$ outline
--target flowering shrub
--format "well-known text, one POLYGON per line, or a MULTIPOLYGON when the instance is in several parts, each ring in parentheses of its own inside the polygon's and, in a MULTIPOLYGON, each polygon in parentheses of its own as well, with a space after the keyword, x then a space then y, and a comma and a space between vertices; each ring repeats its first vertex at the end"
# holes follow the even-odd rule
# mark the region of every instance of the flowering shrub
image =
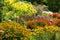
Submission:
POLYGON ((16 17, 20 15, 31 15, 37 12, 37 11, 33 6, 31 3, 19 1, 20 0, 4 0, 3 2, 4 6, 2 8, 1 13, 2 11, 2 16, 3 20, 15 20, 16 17), (7 17, 8 16, 10 17, 7 17))
POLYGON ((45 27, 38 26, 34 31, 36 34, 31 37, 30 39, 33 40, 48 40, 53 39, 53 35, 55 38, 55 36, 58 31, 58 27, 54 25, 50 26, 43 26, 45 27))
POLYGON ((17 40, 21 39, 22 40, 29 40, 34 34, 34 36, 38 34, 41 34, 46 31, 46 32, 55 33, 58 31, 58 27, 54 26, 43 26, 45 27, 38 26, 34 29, 30 30, 32 29, 27 29, 25 25, 23 26, 22 26, 19 24, 15 22, 3 22, 1 23, 0 24, 0 39, 2 40, 6 39, 6 40, 10 39, 13 40, 17 39, 17 40))
POLYGON ((37 27, 35 26, 45 26, 46 25, 43 21, 39 20, 31 20, 33 21, 28 21, 26 22, 27 28, 31 28, 32 29, 37 27))
POLYGON ((0 23, 0 40, 10 40, 8 39, 13 40, 53 40, 51 39, 57 32, 58 30, 59 32, 58 27, 60 27, 60 14, 54 13, 50 14, 50 12, 48 13, 49 12, 45 13, 47 12, 44 13, 43 11, 41 15, 35 14, 37 15, 33 14, 37 12, 36 8, 35 10, 33 6, 31 3, 24 2, 17 0, 4 0, 3 4, 5 5, 3 6, 1 11, 2 15, 3 20, 2 18, 3 22, 0 23), (17 21, 15 22, 12 22, 12 20, 15 21, 17 21), (22 23, 19 24, 20 21, 22 23), (3 21, 6 20, 8 21, 3 21), (19 23, 15 23, 17 22, 18 22, 19 23), (9 21, 10 21, 10 22, 9 23, 9 21))
POLYGON ((6 4, 10 4, 10 5, 16 2, 18 0, 4 0, 5 5, 6 4))
POLYGON ((25 27, 24 27, 19 24, 15 22, 3 22, 1 23, 0 24, 0 39, 3 40, 7 40, 11 39, 11 40, 15 39, 19 40, 22 39, 20 40, 27 38, 28 39, 32 34, 30 30, 25 27), (29 33, 30 33, 30 34, 29 35, 29 33))
POLYGON ((49 32, 54 33, 58 31, 58 27, 54 25, 52 26, 45 26, 45 30, 49 32))
POLYGON ((51 19, 49 20, 45 19, 47 18, 41 18, 43 19, 39 19, 31 20, 27 21, 26 24, 28 28, 36 28, 36 26, 39 26, 44 27, 46 25, 50 25, 48 26, 56 24, 55 23, 55 21, 51 19))
POLYGON ((25 2, 17 2, 11 5, 15 10, 20 10, 16 12, 19 13, 21 14, 19 15, 25 15, 23 14, 30 15, 36 13, 36 10, 34 9, 32 4, 25 2))
POLYGON ((32 40, 48 40, 53 39, 53 36, 56 35, 57 31, 58 33, 58 27, 54 25, 50 26, 47 26, 47 25, 43 27, 39 26, 35 29, 33 31, 35 34, 31 37, 29 38, 32 40))
POLYGON ((13 9, 18 10, 20 10, 16 12, 18 13, 23 14, 29 14, 29 15, 37 12, 36 9, 34 9, 33 5, 31 3, 23 2, 19 1, 18 3, 18 0, 4 0, 4 3, 7 4, 12 4, 10 6, 14 8, 11 10, 15 10, 13 9))
POLYGON ((60 27, 60 19, 56 18, 52 18, 52 20, 56 22, 55 25, 58 25, 56 26, 60 27))
MULTIPOLYGON (((3 31, 2 34, 0 34, 0 39, 4 40, 5 39, 5 40, 11 39, 12 40, 12 36, 13 38, 16 38, 16 39, 19 38, 20 39, 23 36, 20 31, 18 31, 19 29, 18 28, 20 28, 20 25, 14 22, 2 22, 2 23, 0 23, 0 31, 2 30, 3 31)), ((1 33, 1 32, 0 32, 1 33)))

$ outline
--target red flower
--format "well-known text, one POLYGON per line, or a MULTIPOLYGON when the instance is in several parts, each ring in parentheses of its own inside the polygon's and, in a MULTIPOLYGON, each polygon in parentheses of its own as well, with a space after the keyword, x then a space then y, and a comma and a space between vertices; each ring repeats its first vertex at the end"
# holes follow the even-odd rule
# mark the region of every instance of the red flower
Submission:
POLYGON ((53 16, 58 16, 58 13, 53 13, 53 16))

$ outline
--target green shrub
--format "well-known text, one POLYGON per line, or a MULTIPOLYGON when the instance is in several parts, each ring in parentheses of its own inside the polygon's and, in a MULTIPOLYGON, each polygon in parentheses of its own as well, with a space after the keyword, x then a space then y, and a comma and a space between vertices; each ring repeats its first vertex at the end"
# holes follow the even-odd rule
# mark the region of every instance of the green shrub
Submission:
POLYGON ((50 40, 53 36, 54 35, 48 32, 44 32, 42 33, 41 33, 31 37, 30 39, 33 40, 50 40))
POLYGON ((60 40, 60 31, 56 33, 56 40, 60 40))
POLYGON ((2 20, 14 20, 17 16, 22 15, 31 15, 37 12, 36 10, 31 3, 25 2, 18 0, 4 0, 3 4, 5 5, 3 6, 2 7, 2 11, 1 9, 2 16, 2 20))

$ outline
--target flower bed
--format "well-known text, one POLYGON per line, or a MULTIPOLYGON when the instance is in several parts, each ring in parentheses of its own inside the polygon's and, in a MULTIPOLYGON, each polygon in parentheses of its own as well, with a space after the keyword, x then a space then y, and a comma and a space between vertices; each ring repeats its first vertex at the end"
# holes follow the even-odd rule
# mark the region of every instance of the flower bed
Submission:
MULTIPOLYGON (((34 29, 27 29, 27 26, 22 26, 19 24, 15 22, 3 22, 1 23, 0 24, 0 40, 10 40, 8 39, 12 40, 16 40, 14 39, 19 40, 30 40, 32 38, 30 37, 37 36, 41 37, 39 35, 41 34, 42 35, 42 34, 46 32, 50 33, 50 35, 51 35, 55 34, 58 30, 58 27, 54 25, 50 26, 47 25, 43 27, 39 26, 35 26, 37 27, 34 29)), ((45 34, 43 35, 44 37, 45 34)))
POLYGON ((32 4, 24 1, 23 3, 23 1, 15 0, 6 0, 2 1, 3 3, 2 2, 3 5, 1 10, 0 10, 2 14, 1 13, 2 18, 2 22, 0 22, 0 40, 60 40, 59 36, 60 38, 60 33, 59 35, 60 31, 60 14, 59 13, 55 13, 47 12, 45 10, 45 13, 43 12, 39 14, 37 10, 36 10, 32 4))

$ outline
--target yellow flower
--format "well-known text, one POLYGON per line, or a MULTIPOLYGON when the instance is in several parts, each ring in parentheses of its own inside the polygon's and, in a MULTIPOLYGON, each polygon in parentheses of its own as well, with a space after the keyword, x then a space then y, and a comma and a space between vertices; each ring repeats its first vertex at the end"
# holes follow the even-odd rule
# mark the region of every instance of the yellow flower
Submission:
POLYGON ((19 10, 21 15, 22 13, 25 14, 29 14, 30 15, 37 12, 35 8, 34 8, 32 4, 27 3, 23 2, 17 2, 11 5, 11 8, 12 6, 15 10, 19 10))
POLYGON ((4 0, 4 3, 11 4, 12 4, 16 1, 14 0, 4 0))
POLYGON ((57 32, 58 31, 58 27, 54 25, 50 26, 45 26, 46 31, 53 32, 57 32))
POLYGON ((13 40, 17 40, 17 38, 13 38, 13 40))

